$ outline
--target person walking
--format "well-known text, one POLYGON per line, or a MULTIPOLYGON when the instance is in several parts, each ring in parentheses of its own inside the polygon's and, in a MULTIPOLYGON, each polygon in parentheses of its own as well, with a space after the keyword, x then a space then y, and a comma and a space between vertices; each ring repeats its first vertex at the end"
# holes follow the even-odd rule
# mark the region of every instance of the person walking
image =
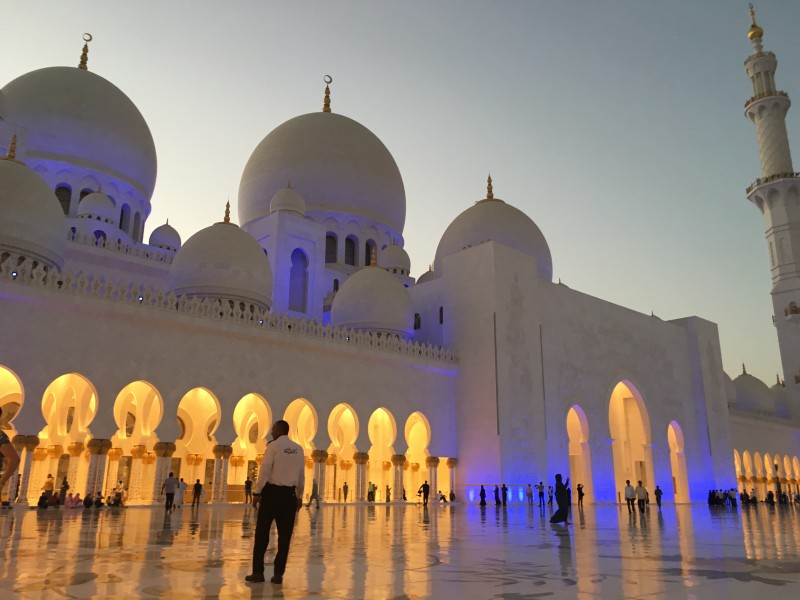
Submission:
POLYGON ((347 501, 349 489, 347 482, 344 482, 342 490, 344 503, 348 502, 347 501))
POLYGON ((185 496, 186 491, 188 487, 186 483, 183 478, 180 478, 174 501, 173 508, 182 508, 185 496))
POLYGON ((526 496, 529 506, 533 506, 533 489, 530 483, 527 485, 526 492, 526 496))
POLYGON ((542 507, 544 506, 544 486, 542 481, 540 481, 538 485, 535 486, 538 492, 539 506, 542 507))
POLYGON ((657 484, 654 493, 655 497, 658 508, 661 509, 662 503, 662 498, 663 492, 657 484))
POLYGON ((626 485, 624 489, 624 495, 629 513, 633 513, 635 509, 634 503, 635 499, 635 493, 634 489, 630 484, 630 480, 626 480, 626 485))
POLYGON ((165 506, 165 510, 168 511, 173 510, 175 493, 179 486, 178 480, 174 477, 173 472, 169 472, 169 476, 163 483, 161 493, 166 495, 165 506))
POLYGON ((282 584, 282 579, 285 571, 296 514, 303 505, 302 494, 305 481, 304 477, 305 461, 302 447, 288 438, 289 424, 283 420, 277 420, 272 427, 272 440, 267 446, 253 494, 253 505, 258 511, 253 550, 252 573, 244 578, 251 583, 264 582, 264 558, 269 542, 269 534, 272 522, 276 522, 278 537, 273 576, 270 581, 275 584, 282 584))
MULTIPOLYGON (((9 506, 12 499, 12 493, 11 486, 9 486, 8 500, 2 502, 2 491, 7 482, 9 482, 14 474, 17 470, 20 463, 20 457, 10 440, 4 431, 0 430, 0 457, 2 461, 4 469, 0 479, 0 503, 3 506, 9 506)), ((2 410, 0 407, 0 418, 2 415, 2 410)))
POLYGON ((499 506, 501 503, 499 488, 496 484, 494 488, 494 493, 495 505, 499 506))
POLYGON ((502 495, 501 497, 502 501, 502 506, 506 506, 507 504, 508 489, 505 484, 504 482, 501 489, 502 495))
POLYGON ((485 485, 481 485, 479 494, 480 502, 480 506, 484 507, 487 505, 486 500, 486 492, 484 486, 485 485))
POLYGON ((427 506, 429 497, 430 487, 426 479, 418 490, 418 494, 421 493, 423 501, 423 506, 427 506))
POLYGON ((313 479, 312 485, 312 489, 308 504, 305 508, 310 508, 312 501, 316 501, 316 507, 318 508, 320 507, 319 500, 319 493, 317 480, 313 479))
POLYGON ((196 483, 193 486, 192 508, 199 506, 203 491, 203 486, 199 479, 196 479, 196 483))
POLYGON ((553 486, 548 486, 548 500, 547 504, 552 507, 553 502, 553 498, 554 490, 553 486))
POLYGON ((648 493, 646 489, 642 484, 640 479, 636 488, 635 489, 635 494, 638 504, 638 508, 640 513, 644 513, 648 493))
POLYGON ((578 505, 579 507, 583 507, 583 499, 585 494, 584 492, 584 488, 583 484, 579 483, 576 488, 577 489, 578 497, 578 505))
POLYGON ((562 482, 562 474, 556 474, 555 497, 558 508, 549 521, 552 523, 563 523, 567 525, 569 524, 568 520, 569 502, 567 487, 569 484, 569 478, 567 478, 566 482, 562 482))
POLYGON ((252 480, 247 476, 244 486, 245 496, 245 503, 250 504, 252 501, 252 480))
POLYGON ((67 478, 68 477, 64 476, 60 487, 59 498, 59 505, 65 505, 66 498, 68 490, 70 489, 70 485, 68 483, 67 478))

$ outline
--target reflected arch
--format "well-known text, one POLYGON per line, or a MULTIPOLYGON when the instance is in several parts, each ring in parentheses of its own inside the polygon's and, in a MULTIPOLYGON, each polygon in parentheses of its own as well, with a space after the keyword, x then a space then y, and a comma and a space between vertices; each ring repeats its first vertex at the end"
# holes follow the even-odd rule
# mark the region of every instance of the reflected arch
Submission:
POLYGON ((613 389, 609 404, 609 426, 614 463, 615 485, 618 493, 617 500, 622 502, 623 496, 622 492, 627 479, 634 485, 640 479, 646 488, 653 489, 654 478, 652 455, 652 443, 649 416, 644 400, 638 389, 629 381, 620 381, 613 389))
POLYGON ((685 453, 685 442, 683 434, 679 424, 674 420, 669 423, 667 434, 670 453, 670 460, 672 475, 672 485, 674 496, 675 503, 688 503, 690 500, 688 484, 688 477, 685 453))
MULTIPOLYGON (((568 438, 571 489, 576 490, 578 484, 582 484, 586 502, 594 502, 593 476, 591 465, 591 454, 589 442, 589 431, 588 420, 582 408, 576 404, 571 407, 567 413, 566 420, 566 426, 568 438)), ((577 503, 577 490, 575 498, 577 503)))
POLYGON ((0 431, 3 431, 11 440, 18 432, 13 424, 13 420, 20 412, 24 403, 24 395, 22 383, 18 376, 10 369, 0 364, 0 409, 2 409, 2 415, 0 415, 0 431))

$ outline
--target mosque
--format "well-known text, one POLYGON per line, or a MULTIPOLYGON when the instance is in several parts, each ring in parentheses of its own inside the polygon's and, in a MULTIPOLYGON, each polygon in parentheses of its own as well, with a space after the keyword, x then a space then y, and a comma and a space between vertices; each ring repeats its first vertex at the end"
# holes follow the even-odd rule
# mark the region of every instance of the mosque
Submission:
POLYGON ((480 485, 508 484, 512 502, 522 502, 524 486, 563 472, 585 487, 588 502, 618 502, 626 479, 662 486, 667 502, 703 501, 710 488, 754 489, 761 499, 769 489, 800 490, 800 174, 793 172, 785 121, 790 101, 775 85, 776 55, 762 49, 763 32, 753 17, 748 36, 754 49, 744 65, 754 91, 744 110, 755 126, 762 173, 746 194, 764 216, 774 285, 772 294, 784 376, 772 388, 745 372, 733 380, 723 371, 717 325, 695 315, 667 321, 606 302, 553 281, 552 258, 544 235, 530 217, 495 195, 490 177, 483 199, 468 202, 443 233, 430 269, 415 280, 403 241, 406 201, 403 179, 390 152, 367 127, 332 110, 330 86, 326 85, 322 110, 294 117, 267 134, 244 165, 238 196, 238 225, 220 208, 221 219, 183 241, 169 222, 153 228, 145 242, 157 169, 156 147, 145 119, 131 99, 107 79, 88 69, 88 35, 77 67, 46 67, 20 76, 0 89, 0 278, 0 423, 22 455, 16 502, 32 504, 49 472, 83 495, 124 485, 129 504, 155 504, 168 471, 205 484, 208 502, 242 501, 244 480, 256 472, 273 419, 287 419, 293 439, 305 449, 308 489, 316 477, 326 502, 340 502, 347 482, 351 500, 365 500, 368 482, 378 485, 377 501, 413 500, 421 482, 474 503, 480 485))

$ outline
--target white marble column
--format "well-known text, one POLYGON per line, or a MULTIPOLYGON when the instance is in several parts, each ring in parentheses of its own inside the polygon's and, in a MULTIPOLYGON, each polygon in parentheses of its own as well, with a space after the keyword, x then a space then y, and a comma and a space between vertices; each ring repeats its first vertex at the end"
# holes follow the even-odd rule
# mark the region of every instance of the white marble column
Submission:
POLYGON ((102 482, 103 487, 97 489, 95 492, 101 492, 104 498, 108 496, 112 488, 116 487, 119 473, 120 458, 122 457, 123 452, 122 448, 111 448, 107 453, 107 462, 108 468, 104 483, 102 482))
MULTIPOLYGON (((84 448, 84 444, 81 442, 71 442, 68 447, 68 452, 70 457, 67 475, 67 481, 70 486, 70 490, 75 491, 74 488, 77 488, 77 480, 79 465, 84 448)), ((56 485, 60 485, 59 481, 56 485)))
POLYGON ((215 460, 214 476, 212 496, 211 502, 225 502, 227 497, 227 485, 229 461, 232 451, 232 447, 227 445, 216 445, 213 449, 215 460))
POLYGON ((31 502, 36 503, 39 497, 44 478, 46 475, 46 470, 49 464, 48 457, 48 448, 38 447, 33 452, 33 461, 31 466, 30 475, 26 488, 27 492, 27 496, 31 502))
POLYGON ((106 439, 93 439, 88 442, 87 446, 90 453, 86 484, 83 494, 84 499, 88 496, 94 497, 97 491, 102 491, 104 482, 105 469, 107 461, 107 455, 111 447, 111 441, 106 439))
POLYGON ((338 458, 336 454, 329 454, 326 460, 326 485, 324 490, 320 488, 320 497, 321 501, 330 501, 337 502, 335 486, 337 482, 334 476, 335 471, 338 458))
POLYGON ((364 502, 366 498, 367 472, 366 465, 369 459, 369 455, 366 453, 360 452, 354 454, 354 461, 356 465, 355 476, 355 483, 354 488, 351 493, 355 501, 364 502))
POLYGON ((169 473, 172 457, 176 449, 175 443, 159 442, 154 445, 154 451, 156 458, 151 497, 152 504, 156 504, 160 503, 162 486, 169 473))
POLYGON ((135 445, 131 450, 132 457, 129 483, 127 491, 127 503, 130 504, 140 505, 145 503, 144 496, 144 475, 145 463, 144 459, 147 452, 145 445, 135 445))
POLYGON ((326 473, 328 453, 323 450, 316 450, 312 452, 312 458, 314 461, 314 477, 317 481, 319 494, 321 503, 324 500, 324 494, 326 478, 326 473))
MULTIPOLYGON (((28 504, 28 489, 33 462, 34 453, 39 443, 39 438, 35 436, 16 435, 12 441, 15 447, 21 455, 20 468, 18 469, 16 477, 21 479, 19 486, 19 493, 16 500, 17 504, 28 504)), ((18 481, 16 479, 11 482, 16 486, 18 481)), ((15 488, 9 487, 9 491, 15 488)))
POLYGON ((449 466, 450 489, 455 491, 455 484, 456 486, 455 477, 455 471, 458 461, 456 458, 448 458, 447 463, 448 468, 449 466))
POLYGON ((393 467, 393 486, 391 491, 392 495, 392 502, 403 502, 403 486, 404 466, 406 462, 406 458, 405 455, 392 455, 391 460, 393 467))
MULTIPOLYGON (((437 495, 439 490, 438 483, 438 467, 440 460, 438 457, 431 456, 426 459, 426 465, 428 472, 428 480, 432 494, 438 501, 438 497, 437 495)), ((445 496, 449 496, 449 490, 445 489, 441 491, 445 496)))

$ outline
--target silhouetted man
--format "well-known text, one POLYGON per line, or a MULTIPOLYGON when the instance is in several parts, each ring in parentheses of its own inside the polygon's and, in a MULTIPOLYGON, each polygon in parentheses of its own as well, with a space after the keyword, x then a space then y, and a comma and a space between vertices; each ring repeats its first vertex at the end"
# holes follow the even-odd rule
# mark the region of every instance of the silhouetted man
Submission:
POLYGON ((419 487, 418 493, 422 492, 423 500, 423 506, 427 506, 429 497, 430 487, 426 479, 425 482, 419 487))

